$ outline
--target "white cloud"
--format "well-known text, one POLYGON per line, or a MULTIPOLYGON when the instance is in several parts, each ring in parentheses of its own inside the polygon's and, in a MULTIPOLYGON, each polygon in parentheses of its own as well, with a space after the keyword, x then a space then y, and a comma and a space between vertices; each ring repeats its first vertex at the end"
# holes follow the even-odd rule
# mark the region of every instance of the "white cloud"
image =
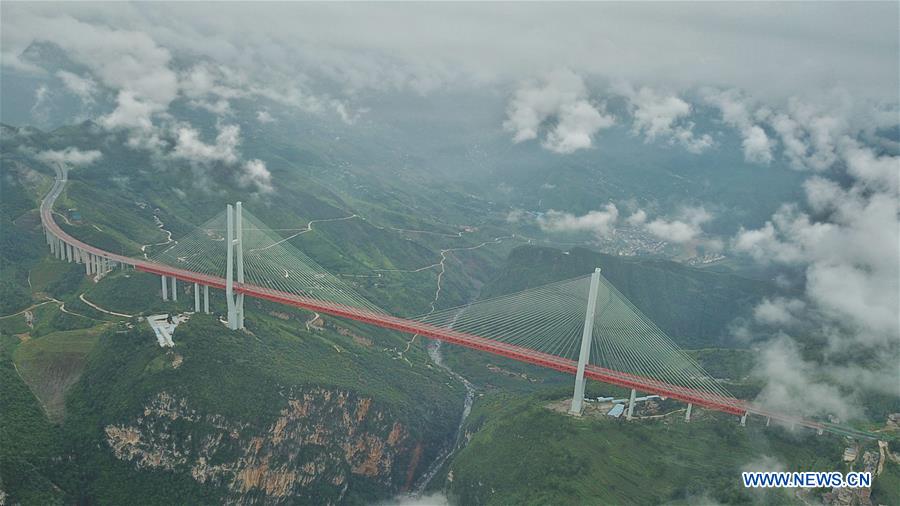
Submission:
MULTIPOLYGON (((107 87, 118 91, 117 109, 102 119, 101 124, 110 128, 140 128, 143 135, 147 135, 147 125, 152 125, 151 115, 165 110, 178 93, 176 74, 169 68, 170 53, 142 31, 111 29, 104 25, 81 21, 70 16, 35 16, 24 14, 23 25, 19 29, 19 37, 49 41, 58 45, 75 61, 87 67, 100 83, 107 87)), ((59 76, 69 88, 87 92, 89 85, 84 79, 77 81, 69 73, 59 76)))
POLYGON ((825 342, 823 364, 805 362, 794 339, 784 334, 768 345, 760 364, 760 373, 769 381, 761 399, 789 409, 792 396, 802 401, 796 406, 806 413, 832 412, 843 416, 860 414, 853 402, 853 395, 869 390, 900 396, 898 341, 900 334, 900 232, 898 176, 900 157, 879 153, 859 140, 881 121, 868 112, 860 116, 854 101, 842 94, 835 100, 818 102, 816 108, 797 99, 789 100, 786 111, 772 113, 766 120, 781 137, 785 156, 794 168, 818 172, 804 183, 806 205, 783 205, 762 228, 740 231, 731 243, 735 251, 746 253, 760 262, 782 264, 802 272, 804 296, 802 301, 779 298, 764 301, 754 312, 760 323, 778 328, 802 326, 804 334, 820 336, 825 342), (818 407, 802 399, 831 397, 846 399, 839 407, 830 402, 818 407), (850 352, 871 358, 864 364, 842 360, 850 352))
POLYGON ((801 354, 795 341, 787 336, 782 335, 768 343, 761 351, 754 374, 765 380, 766 384, 756 400, 769 409, 785 413, 822 414, 834 414, 843 419, 859 413, 853 413, 853 403, 838 386, 823 381, 818 364, 807 361, 801 354))
POLYGON ((274 189, 272 182, 271 174, 266 167, 265 163, 257 159, 253 159, 245 162, 242 166, 242 171, 238 177, 239 185, 246 187, 255 187, 260 193, 271 193, 274 189))
POLYGON ((41 85, 34 91, 34 103, 30 109, 30 114, 39 124, 47 121, 49 117, 48 107, 48 103, 51 93, 49 89, 46 85, 41 85))
POLYGON ((586 86, 581 77, 567 69, 559 69, 549 74, 541 81, 530 81, 522 84, 514 94, 507 108, 507 118, 503 124, 504 129, 513 133, 513 141, 517 143, 538 138, 542 132, 547 132, 541 145, 551 151, 564 154, 591 147, 593 136, 601 129, 608 128, 614 124, 614 117, 606 115, 602 105, 595 105, 589 101, 586 86))
POLYGON ((797 314, 801 314, 806 308, 806 304, 801 300, 793 298, 776 297, 774 298, 766 298, 754 308, 754 318, 758 321, 764 324, 780 326, 788 326, 798 322, 797 314))
MULTIPOLYGON (((678 219, 668 219, 658 218, 645 224, 646 230, 661 239, 671 242, 681 244, 696 240, 703 234, 702 225, 712 219, 712 215, 702 207, 688 207, 681 211, 678 219)), ((642 220, 646 220, 646 216, 632 215, 629 220, 633 218, 635 222, 642 220)))
POLYGON ((775 146, 774 142, 770 139, 763 128, 753 122, 755 117, 763 117, 767 115, 764 109, 757 109, 756 113, 751 115, 747 101, 737 90, 722 91, 710 90, 705 90, 703 97, 706 102, 717 107, 720 111, 724 122, 738 130, 742 137, 742 146, 745 160, 752 163, 769 164, 773 159, 772 152, 775 146))
POLYGON ((255 72, 307 69, 351 90, 365 89, 423 91, 507 80, 516 81, 553 68, 568 67, 585 74, 620 77, 635 82, 657 82, 663 78, 674 86, 719 84, 751 90, 755 96, 788 95, 799 89, 813 89, 837 83, 847 86, 854 95, 896 100, 898 67, 896 55, 897 6, 893 4, 787 4, 773 17, 770 4, 667 5, 598 3, 568 6, 472 4, 462 6, 373 4, 356 6, 325 4, 277 4, 264 7, 236 2, 209 9, 200 4, 180 3, 164 9, 129 4, 105 6, 24 4, 5 7, 2 46, 4 63, 13 62, 35 34, 55 31, 42 23, 42 17, 73 17, 86 21, 144 31, 165 47, 200 55, 237 67, 252 67, 255 72), (464 27, 465 43, 460 44, 460 27, 464 27), (761 54, 767 57, 748 59, 749 54, 761 54))
POLYGON ((264 124, 271 123, 276 121, 274 117, 266 110, 259 110, 257 114, 256 118, 258 122, 264 124))
POLYGON ((626 221, 629 225, 636 226, 644 225, 647 219, 647 214, 643 209, 639 209, 628 217, 626 221))
POLYGON ((57 77, 61 80, 66 88, 81 99, 84 104, 93 104, 95 100, 94 96, 98 91, 97 83, 91 77, 83 77, 64 70, 61 70, 56 73, 57 77))
MULTIPOLYGON (((234 175, 238 184, 245 188, 251 188, 260 193, 270 193, 274 191, 272 176, 264 161, 257 159, 243 160, 238 146, 241 144, 240 127, 236 125, 225 125, 219 124, 218 133, 214 143, 206 143, 201 139, 200 132, 185 124, 175 129, 176 138, 174 148, 170 154, 172 158, 190 160, 194 165, 195 171, 205 171, 204 166, 209 166, 218 163, 237 171, 234 175)), ((204 172, 196 172, 204 181, 208 181, 209 175, 204 172)))
POLYGON ((579 216, 569 213, 552 210, 539 217, 537 221, 542 230, 553 232, 573 232, 586 231, 594 233, 597 237, 610 235, 613 231, 619 215, 618 209, 613 203, 609 203, 601 210, 591 211, 584 215, 579 216))
POLYGON ((636 91, 627 83, 621 83, 616 87, 628 99, 633 118, 632 131, 635 135, 643 134, 647 142, 652 142, 660 138, 666 138, 670 144, 680 144, 687 151, 698 154, 713 146, 713 140, 708 134, 694 135, 694 123, 686 119, 692 114, 692 108, 690 104, 676 95, 660 94, 648 87, 642 87, 636 91))
MULTIPOLYGON (((793 97, 788 102, 787 109, 771 115, 767 120, 772 129, 779 135, 784 148, 784 155, 795 169, 821 172, 831 169, 841 158, 837 147, 843 137, 857 134, 863 125, 853 125, 860 119, 852 116, 860 114, 853 109, 860 107, 846 93, 837 92, 815 98, 816 104, 793 97)), ((863 121, 868 123, 872 118, 871 113, 867 113, 863 121)))
POLYGON ((82 151, 75 147, 68 147, 62 150, 47 150, 37 153, 36 158, 42 162, 48 164, 62 164, 74 167, 78 167, 93 164, 102 157, 102 153, 97 150, 82 151))
POLYGON ((226 99, 219 99, 217 100, 192 100, 187 103, 192 107, 202 109, 203 109, 220 117, 230 114, 232 112, 230 102, 226 99))
POLYGON ((900 156, 883 155, 878 157, 872 149, 861 145, 857 141, 845 136, 839 141, 840 151, 844 158, 848 173, 855 178, 868 189, 895 195, 900 194, 900 156))
POLYGON ((228 164, 236 163, 239 159, 237 148, 240 143, 240 127, 236 125, 219 125, 219 131, 214 144, 208 144, 203 142, 198 131, 188 126, 182 126, 176 129, 176 142, 172 153, 173 157, 187 159, 191 161, 200 163, 221 162, 228 164))
POLYGON ((152 119, 154 113, 163 111, 158 104, 148 101, 140 100, 133 92, 123 90, 118 93, 116 109, 98 119, 98 123, 105 128, 112 130, 119 129, 131 129, 138 130, 142 133, 153 133, 155 129, 152 119))

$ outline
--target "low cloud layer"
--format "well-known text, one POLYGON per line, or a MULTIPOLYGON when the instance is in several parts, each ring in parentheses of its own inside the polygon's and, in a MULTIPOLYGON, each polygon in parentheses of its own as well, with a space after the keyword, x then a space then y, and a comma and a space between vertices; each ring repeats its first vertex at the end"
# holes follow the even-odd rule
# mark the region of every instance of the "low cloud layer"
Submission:
POLYGON ((659 217, 651 221, 647 221, 647 214, 642 210, 638 210, 628 218, 628 223, 634 226, 643 226, 648 232, 661 239, 673 243, 682 244, 697 240, 703 234, 702 225, 712 220, 713 216, 704 207, 686 207, 681 210, 676 218, 659 217))
POLYGON ((507 110, 507 118, 503 125, 504 129, 513 133, 513 141, 517 143, 538 138, 543 134, 542 146, 551 151, 564 154, 591 147, 594 135, 602 129, 611 127, 615 122, 613 117, 606 114, 603 105, 592 103, 588 98, 587 88, 582 78, 566 68, 552 72, 540 81, 527 81, 514 93, 507 110))
POLYGON ((91 150, 83 151, 74 147, 68 147, 62 150, 48 150, 40 152, 35 156, 39 161, 48 164, 60 164, 72 167, 78 167, 90 165, 102 158, 102 153, 97 150, 91 150))
MULTIPOLYGON (((555 210, 551 210, 536 218, 536 222, 544 232, 589 232, 598 237, 608 237, 614 234, 617 226, 626 225, 641 229, 664 241, 675 244, 685 244, 690 243, 699 244, 708 249, 717 251, 722 248, 721 240, 706 235, 702 228, 703 224, 707 223, 714 218, 704 207, 684 207, 672 217, 658 216, 650 220, 646 211, 638 209, 624 219, 620 216, 620 209, 613 203, 608 203, 603 208, 580 215, 555 210)), ((520 210, 514 210, 507 216, 507 221, 517 223, 530 217, 520 210)))
POLYGON ((722 119, 726 124, 738 130, 742 138, 742 147, 745 160, 752 163, 768 164, 772 162, 775 143, 768 135, 764 128, 757 124, 757 119, 765 119, 769 112, 763 108, 756 109, 755 113, 751 113, 748 101, 736 90, 721 91, 717 90, 705 90, 704 95, 705 102, 716 107, 720 110, 722 119))
POLYGON ((628 84, 619 84, 618 89, 628 100, 633 118, 632 131, 635 135, 643 135, 648 143, 658 140, 665 140, 670 144, 677 144, 692 153, 699 154, 711 147, 713 143, 712 137, 708 134, 694 134, 694 124, 689 118, 692 112, 692 107, 688 102, 674 94, 661 93, 648 87, 642 87, 636 90, 628 84))
POLYGON ((213 143, 207 143, 202 140, 200 132, 188 126, 177 127, 175 144, 170 156, 176 159, 183 159, 197 165, 221 164, 225 166, 237 167, 237 182, 241 187, 253 189, 261 193, 269 193, 273 191, 272 177, 264 162, 258 159, 247 160, 241 163, 241 155, 238 148, 241 141, 240 132, 240 127, 236 125, 225 125, 219 124, 218 133, 213 143))
POLYGON ((591 211, 584 215, 578 216, 568 213, 551 210, 536 220, 542 230, 553 232, 591 232, 599 237, 610 235, 614 229, 620 213, 614 204, 609 203, 601 210, 591 211))
POLYGON ((785 204, 761 228, 741 230, 732 241, 731 248, 764 264, 779 265, 802 272, 804 299, 780 297, 765 300, 753 311, 757 326, 778 330, 778 337, 765 345, 758 373, 768 381, 760 399, 776 408, 799 410, 807 414, 835 413, 843 417, 858 417, 862 414, 851 400, 870 391, 900 396, 900 372, 895 365, 900 362, 900 318, 896 309, 900 306, 900 189, 898 185, 900 157, 864 145, 860 140, 879 122, 858 122, 851 107, 824 108, 793 99, 784 111, 774 112, 766 118, 767 124, 780 134, 784 155, 794 168, 814 173, 804 184, 805 202, 785 204), (822 364, 803 355, 800 343, 815 335, 824 341, 822 364), (847 357, 872 357, 865 365, 847 357))

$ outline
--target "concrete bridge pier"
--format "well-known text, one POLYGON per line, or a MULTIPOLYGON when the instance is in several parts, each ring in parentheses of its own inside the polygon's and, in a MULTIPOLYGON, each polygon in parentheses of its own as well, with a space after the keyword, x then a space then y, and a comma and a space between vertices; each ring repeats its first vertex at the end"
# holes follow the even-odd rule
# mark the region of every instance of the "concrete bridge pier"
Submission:
POLYGON ((194 283, 193 287, 194 297, 194 312, 199 314, 200 310, 200 287, 198 283, 194 283))
POLYGON ((87 255, 83 257, 83 262, 85 266, 85 271, 87 276, 91 276, 91 261, 90 254, 85 254, 87 255))
POLYGON ((692 403, 688 403, 686 412, 685 417, 685 422, 690 422, 691 415, 692 409, 692 403))
POLYGON ((593 332, 593 327, 597 302, 597 295, 599 284, 600 268, 596 268, 591 278, 584 324, 581 345, 576 373, 575 383, 572 401, 569 413, 577 416, 581 416, 583 409, 584 393, 586 381, 584 377, 585 368, 589 361, 593 332))
POLYGON ((236 208, 229 204, 226 209, 226 284, 225 289, 227 308, 227 322, 230 329, 235 330, 244 328, 243 294, 235 295, 234 290, 235 272, 235 259, 237 264, 237 281, 242 284, 244 280, 243 265, 242 244, 241 240, 242 232, 241 203, 237 201, 236 208))
POLYGON ((167 283, 166 276, 162 274, 161 279, 162 298, 163 302, 168 300, 167 289, 167 283))
POLYGON ((740 421, 740 425, 741 427, 745 427, 748 413, 746 412, 741 416, 740 421))
POLYGON ((64 243, 65 248, 64 246, 66 256, 66 260, 70 263, 73 261, 72 246, 67 243, 64 243))
POLYGON ((204 311, 205 315, 210 313, 209 306, 209 288, 208 284, 203 286, 204 296, 204 311))
POLYGON ((769 427, 770 425, 771 419, 772 418, 768 417, 766 419, 766 427, 769 427))
POLYGON ((171 277, 172 281, 172 299, 173 301, 177 301, 177 278, 173 276, 171 277))
POLYGON ((630 393, 630 397, 627 411, 626 420, 632 420, 635 403, 636 395, 636 390, 632 389, 630 393))

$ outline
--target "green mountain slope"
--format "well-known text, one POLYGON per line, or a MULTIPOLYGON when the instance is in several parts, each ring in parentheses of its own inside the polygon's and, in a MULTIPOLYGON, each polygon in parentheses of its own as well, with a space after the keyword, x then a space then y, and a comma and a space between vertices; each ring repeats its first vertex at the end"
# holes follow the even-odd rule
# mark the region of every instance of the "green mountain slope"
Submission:
POLYGON ((684 347, 733 346, 728 336, 728 328, 735 318, 749 315, 754 305, 764 296, 774 293, 775 287, 771 284, 731 274, 707 271, 664 260, 613 256, 595 252, 584 248, 575 248, 565 252, 554 248, 523 246, 514 250, 499 275, 484 290, 481 296, 486 297, 522 290, 529 287, 587 274, 600 266, 603 275, 637 307, 672 338, 684 347))
MULTIPOLYGON (((679 412, 662 419, 627 422, 603 416, 576 418, 546 409, 548 394, 542 397, 516 398, 500 395, 483 400, 473 411, 468 424, 471 441, 454 459, 449 471, 448 492, 460 504, 713 504, 721 503, 802 504, 802 500, 785 491, 759 492, 743 489, 740 471, 785 469, 829 471, 844 469, 840 460, 842 441, 834 436, 795 435, 753 424, 745 428, 737 427, 737 418, 704 413, 687 424, 679 412)), ((812 492, 810 499, 821 494, 820 490, 812 492)))

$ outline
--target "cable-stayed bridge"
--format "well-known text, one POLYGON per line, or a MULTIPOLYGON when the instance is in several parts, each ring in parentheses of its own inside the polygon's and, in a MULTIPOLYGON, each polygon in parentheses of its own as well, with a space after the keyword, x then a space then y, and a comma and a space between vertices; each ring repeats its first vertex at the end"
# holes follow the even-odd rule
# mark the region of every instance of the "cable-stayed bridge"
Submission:
POLYGON ((101 274, 118 265, 161 276, 162 298, 177 297, 177 282, 193 283, 195 311, 209 312, 209 288, 226 291, 227 321, 230 329, 244 328, 244 297, 251 297, 443 341, 576 376, 571 412, 581 414, 586 379, 631 389, 628 415, 629 419, 637 391, 654 394, 688 403, 687 420, 694 405, 739 416, 743 426, 749 413, 786 425, 847 434, 849 429, 778 412, 734 397, 646 317, 603 277, 599 269, 587 275, 416 317, 400 317, 387 313, 263 224, 238 203, 149 259, 126 257, 87 244, 66 233, 53 219, 53 204, 67 181, 66 169, 59 166, 57 180, 41 206, 41 218, 51 252, 61 259, 85 264, 86 275, 101 274))

